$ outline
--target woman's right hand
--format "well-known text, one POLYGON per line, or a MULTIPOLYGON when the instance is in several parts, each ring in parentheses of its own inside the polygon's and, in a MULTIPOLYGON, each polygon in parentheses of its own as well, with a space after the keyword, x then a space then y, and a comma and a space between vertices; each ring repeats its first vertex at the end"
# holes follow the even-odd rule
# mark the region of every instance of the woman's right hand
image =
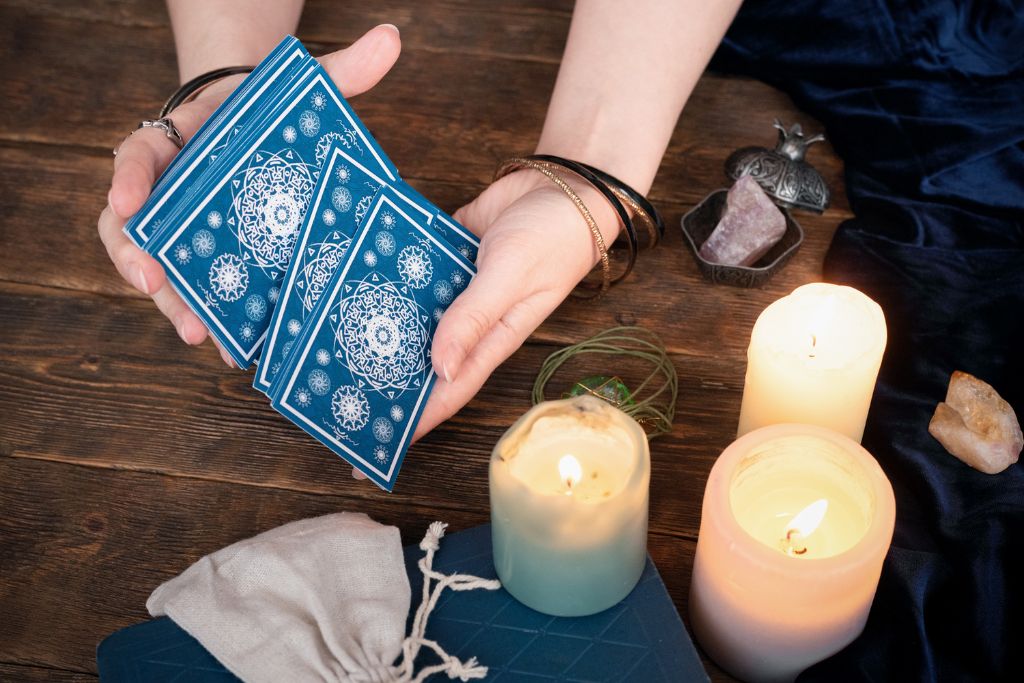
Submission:
MULTIPOLYGON (((177 148, 160 130, 148 128, 136 131, 122 143, 114 160, 114 169, 107 205, 99 217, 98 230, 110 258, 122 277, 143 293, 151 296, 158 309, 171 321, 180 337, 189 345, 201 344, 207 337, 207 328, 171 287, 160 264, 134 244, 122 231, 126 221, 143 206, 156 180, 177 153, 177 148)), ((381 25, 369 31, 349 47, 321 57, 320 61, 345 97, 352 97, 368 90, 381 80, 397 60, 401 48, 398 30, 392 25, 381 25)), ((196 99, 175 109, 170 116, 185 139, 189 140, 230 93, 242 81, 242 76, 234 76, 218 82, 203 90, 196 99)), ((227 353, 220 348, 222 358, 230 366, 235 365, 227 353)))

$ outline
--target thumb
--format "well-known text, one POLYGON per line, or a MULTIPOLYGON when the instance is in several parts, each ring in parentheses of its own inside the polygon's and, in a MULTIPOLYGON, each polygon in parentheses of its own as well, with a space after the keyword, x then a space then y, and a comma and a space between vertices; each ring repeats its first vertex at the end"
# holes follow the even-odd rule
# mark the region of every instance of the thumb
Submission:
POLYGON ((514 252, 499 251, 493 253, 493 258, 481 258, 478 273, 444 313, 437 328, 432 347, 432 364, 437 375, 450 383, 455 380, 465 359, 487 333, 497 324, 502 324, 502 318, 515 303, 523 297, 522 287, 523 265, 514 252))
POLYGON ((390 24, 382 24, 367 32, 349 47, 320 57, 319 61, 334 81, 345 97, 352 97, 367 91, 376 85, 388 72, 398 59, 401 48, 401 40, 398 28, 390 24))

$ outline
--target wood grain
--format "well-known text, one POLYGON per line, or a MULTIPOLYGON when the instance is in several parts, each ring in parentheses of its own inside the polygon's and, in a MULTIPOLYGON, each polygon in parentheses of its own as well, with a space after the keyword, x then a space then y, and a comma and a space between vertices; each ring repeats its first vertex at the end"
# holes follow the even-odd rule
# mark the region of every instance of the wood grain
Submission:
MULTIPOLYGON (((612 325, 641 323, 662 335, 681 379, 676 429, 652 443, 650 550, 684 619, 704 482, 715 458, 734 436, 750 328, 762 307, 802 283, 820 279, 822 260, 836 225, 850 215, 842 188, 842 164, 827 144, 810 154, 835 192, 834 207, 821 216, 797 214, 808 236, 800 252, 764 291, 716 287, 703 282, 679 234, 679 218, 707 193, 728 183, 721 168, 728 153, 739 146, 774 142, 774 117, 820 129, 781 92, 754 81, 715 74, 703 77, 680 120, 651 193, 669 225, 664 245, 642 257, 632 279, 596 305, 567 300, 499 370, 466 408, 410 450, 397 491, 390 495, 351 479, 348 466, 277 414, 251 386, 251 375, 227 369, 211 346, 186 348, 148 299, 120 280, 95 232, 113 168, 109 149, 142 118, 151 116, 177 84, 169 20, 161 0, 59 2, 54 0, 0 0, 0 186, 0 445, 0 681, 95 681, 94 645, 112 631, 145 618, 144 601, 154 587, 206 553, 290 520, 344 509, 364 511, 415 539, 430 520, 443 517, 457 530, 488 520, 486 461, 495 440, 527 406, 534 374, 547 353, 612 325)), ((396 23, 403 33, 403 57, 379 87, 353 104, 412 184, 445 209, 454 210, 483 190, 500 158, 533 148, 541 125, 571 16, 572 1, 385 0, 365 4, 309 0, 298 33, 314 53, 345 46, 378 22, 396 23)), ((563 384, 596 369, 580 363, 556 378, 563 384)), ((731 679, 706 660, 713 680, 731 679)))

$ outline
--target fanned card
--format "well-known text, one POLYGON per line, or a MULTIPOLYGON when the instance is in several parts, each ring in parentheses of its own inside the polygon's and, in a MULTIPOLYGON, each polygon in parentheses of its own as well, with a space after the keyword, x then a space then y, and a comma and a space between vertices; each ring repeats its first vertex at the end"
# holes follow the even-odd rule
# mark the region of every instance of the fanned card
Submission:
POLYGON ((445 309, 475 275, 475 267, 432 229, 413 217, 392 188, 383 187, 378 193, 364 221, 352 239, 344 259, 304 326, 292 351, 269 391, 273 407, 389 492, 393 488, 407 448, 435 380, 430 354, 434 332, 445 309))
MULTIPOLYGON (((344 145, 336 141, 329 150, 310 204, 301 227, 293 257, 280 288, 271 288, 270 300, 276 303, 261 354, 253 386, 266 393, 290 352, 305 320, 313 309, 344 257, 352 237, 367 214, 375 196, 388 182, 361 163, 347 151, 344 145)), ((396 199, 419 222, 430 225, 437 210, 419 194, 405 194, 400 187, 394 191, 396 199)))
POLYGON ((144 205, 126 224, 124 231, 140 248, 165 225, 165 219, 187 195, 202 174, 240 131, 262 112, 264 104, 275 96, 301 68, 307 65, 312 59, 298 40, 289 36, 278 45, 220 106, 173 159, 156 184, 144 205))
POLYGON ((314 60, 282 96, 274 99, 270 114, 245 127, 205 172, 199 188, 166 219, 169 224, 144 247, 164 265, 169 280, 240 367, 247 368, 257 355, 266 333, 273 290, 279 288, 291 258, 301 223, 309 206, 320 169, 336 140, 359 161, 391 181, 398 178, 396 169, 349 107, 320 65, 314 60))

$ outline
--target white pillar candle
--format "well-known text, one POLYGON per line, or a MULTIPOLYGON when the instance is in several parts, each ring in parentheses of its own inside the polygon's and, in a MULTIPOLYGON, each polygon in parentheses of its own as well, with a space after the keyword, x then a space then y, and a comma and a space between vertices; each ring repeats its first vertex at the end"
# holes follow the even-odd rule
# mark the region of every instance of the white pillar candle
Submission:
POLYGON ((645 566, 650 462, 646 435, 636 422, 620 410, 593 396, 540 403, 521 417, 496 444, 490 464, 490 489, 494 564, 504 587, 519 601, 536 610, 557 616, 580 616, 598 612, 617 604, 634 588, 645 566))
POLYGON ((768 306, 758 318, 752 330, 738 432, 738 436, 766 425, 781 423, 806 423, 828 427, 860 442, 887 338, 885 319, 881 309, 874 301, 853 288, 822 283, 815 283, 802 286, 768 306))
POLYGON ((705 491, 690 594, 690 613, 694 633, 708 655, 729 672, 745 681, 791 681, 804 669, 845 647, 863 630, 894 529, 895 503, 891 485, 872 456, 849 437, 818 426, 785 424, 761 428, 739 438, 723 452, 713 467, 705 491))

